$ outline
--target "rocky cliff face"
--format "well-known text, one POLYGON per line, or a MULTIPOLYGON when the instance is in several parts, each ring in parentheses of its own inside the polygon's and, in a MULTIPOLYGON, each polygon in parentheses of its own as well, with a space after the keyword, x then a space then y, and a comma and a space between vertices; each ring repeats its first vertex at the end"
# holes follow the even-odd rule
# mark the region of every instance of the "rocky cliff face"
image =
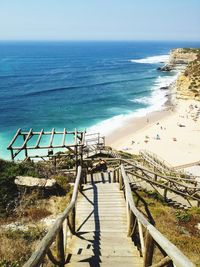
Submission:
POLYGON ((189 49, 184 48, 180 48, 178 49, 173 49, 170 54, 169 62, 168 64, 173 66, 176 67, 178 66, 176 65, 186 65, 191 62, 195 60, 197 58, 197 54, 195 49, 193 49, 187 48, 189 49))
POLYGON ((169 60, 168 64, 161 68, 162 71, 170 71, 176 69, 180 69, 181 73, 178 78, 176 83, 177 93, 176 97, 178 98, 185 99, 195 99, 200 101, 200 49, 184 48, 178 48, 180 49, 175 49, 171 51, 169 60))
POLYGON ((186 99, 195 99, 200 101, 200 50, 194 49, 193 51, 185 52, 185 54, 187 58, 186 60, 188 61, 187 65, 184 71, 178 78, 176 83, 177 91, 177 98, 186 99))

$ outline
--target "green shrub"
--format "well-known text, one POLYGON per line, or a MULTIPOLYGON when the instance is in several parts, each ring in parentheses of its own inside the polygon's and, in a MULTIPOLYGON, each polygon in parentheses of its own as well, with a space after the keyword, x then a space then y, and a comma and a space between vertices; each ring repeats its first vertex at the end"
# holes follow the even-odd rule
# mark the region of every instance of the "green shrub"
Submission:
POLYGON ((19 230, 9 230, 5 232, 5 236, 10 239, 14 239, 13 240, 21 238, 29 242, 31 242, 36 241, 40 239, 45 235, 45 231, 41 230, 38 228, 29 228, 29 229, 25 231, 19 230))
POLYGON ((0 263, 0 267, 19 267, 22 265, 20 263, 16 261, 14 262, 8 261, 5 259, 3 260, 1 260, 0 263))
POLYGON ((164 200, 163 196, 156 191, 146 191, 147 195, 152 198, 161 202, 164 202, 164 200))
POLYGON ((191 220, 191 216, 188 212, 182 211, 176 211, 175 214, 176 218, 178 222, 189 222, 191 220))
POLYGON ((60 175, 56 175, 51 177, 54 179, 55 179, 60 188, 66 193, 70 191, 70 185, 68 181, 67 177, 60 175))
POLYGON ((37 168, 34 162, 27 162, 17 163, 6 161, 0 159, 0 217, 2 217, 9 213, 15 206, 15 199, 16 201, 18 195, 18 191, 17 187, 14 182, 15 177, 18 175, 37 176, 37 168))

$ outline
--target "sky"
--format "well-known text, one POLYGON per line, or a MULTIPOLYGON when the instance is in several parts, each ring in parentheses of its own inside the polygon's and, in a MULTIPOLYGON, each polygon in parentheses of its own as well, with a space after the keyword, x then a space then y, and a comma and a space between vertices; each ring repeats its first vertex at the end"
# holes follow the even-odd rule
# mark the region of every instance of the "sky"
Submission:
POLYGON ((0 40, 169 40, 200 41, 200 0, 0 0, 0 40))

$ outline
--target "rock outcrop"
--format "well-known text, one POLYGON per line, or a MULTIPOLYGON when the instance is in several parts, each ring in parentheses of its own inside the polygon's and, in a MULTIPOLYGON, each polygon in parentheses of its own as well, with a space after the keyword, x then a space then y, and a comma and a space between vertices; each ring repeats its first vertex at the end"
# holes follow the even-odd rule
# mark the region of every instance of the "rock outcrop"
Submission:
POLYGON ((158 70, 165 71, 180 70, 181 72, 176 82, 176 96, 177 98, 186 99, 192 99, 199 100, 200 102, 200 48, 195 49, 191 48, 181 48, 177 49, 173 49, 170 54, 169 60, 167 64, 158 70))
POLYGON ((57 184, 55 179, 50 179, 38 178, 27 176, 17 176, 15 180, 15 184, 18 186, 32 188, 48 189, 52 189, 56 187, 57 184))
POLYGON ((177 98, 186 99, 194 99, 200 101, 200 49, 198 50, 194 50, 199 52, 196 52, 196 57, 194 60, 194 56, 191 56, 193 60, 190 61, 187 65, 184 71, 178 78, 176 83, 177 93, 177 98))
POLYGON ((179 68, 183 69, 191 62, 192 62, 197 59, 197 56, 200 51, 200 50, 196 49, 186 48, 177 48, 179 49, 175 49, 171 50, 168 62, 167 63, 167 64, 162 67, 159 67, 158 70, 163 71, 171 71, 175 69, 179 69, 179 68))
POLYGON ((200 51, 200 50, 196 49, 184 48, 180 48, 178 49, 173 49, 170 54, 169 61, 169 63, 168 64, 175 67, 178 65, 186 65, 191 62, 195 60, 197 57, 197 55, 200 51))

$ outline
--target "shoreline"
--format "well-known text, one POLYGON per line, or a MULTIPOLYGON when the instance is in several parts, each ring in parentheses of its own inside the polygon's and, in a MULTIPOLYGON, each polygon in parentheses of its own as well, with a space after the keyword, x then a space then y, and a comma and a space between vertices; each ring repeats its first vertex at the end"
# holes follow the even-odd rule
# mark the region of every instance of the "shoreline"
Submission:
MULTIPOLYGON (((171 165, 175 167, 189 163, 200 161, 200 154, 199 156, 200 146, 199 138, 200 136, 200 102, 196 100, 185 100, 176 98, 176 81, 169 86, 169 90, 167 90, 168 98, 164 105, 162 110, 154 111, 146 114, 146 116, 128 119, 123 125, 122 127, 106 135, 106 145, 111 146, 115 149, 124 151, 133 154, 139 154, 139 150, 148 150, 156 154, 161 158, 167 161, 171 165), (157 135, 159 136, 160 140, 157 140, 157 135)), ((180 72, 177 78, 178 79, 180 72)))

